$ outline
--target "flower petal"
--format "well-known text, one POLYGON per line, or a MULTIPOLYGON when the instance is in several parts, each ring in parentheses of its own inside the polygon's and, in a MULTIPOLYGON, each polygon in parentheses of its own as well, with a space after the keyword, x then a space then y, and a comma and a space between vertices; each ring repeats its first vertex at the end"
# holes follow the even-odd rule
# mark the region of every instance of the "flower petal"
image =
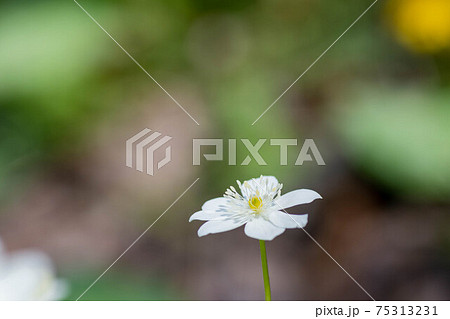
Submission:
POLYGON ((220 198, 216 198, 209 200, 203 204, 202 209, 204 211, 216 211, 223 210, 225 205, 226 206, 227 206, 229 201, 229 199, 224 197, 218 197, 220 198))
POLYGON ((316 192, 312 190, 306 189, 301 189, 292 191, 283 195, 274 202, 278 207, 283 209, 302 204, 306 204, 311 202, 317 199, 322 199, 322 197, 316 192))
POLYGON ((256 218, 246 223, 245 230, 245 234, 250 237, 261 240, 271 240, 283 233, 285 229, 276 226, 269 221, 264 219, 260 217, 261 218, 256 218))
POLYGON ((302 215, 298 215, 288 214, 284 212, 280 211, 274 211, 276 212, 272 212, 269 216, 269 220, 275 225, 279 227, 288 228, 302 228, 307 225, 308 219, 308 215, 306 214, 302 215))
POLYGON ((194 220, 207 221, 212 220, 223 219, 227 218, 227 214, 213 211, 203 211, 203 210, 195 213, 190 216, 189 221, 190 222, 194 220))
POLYGON ((208 221, 201 226, 198 231, 198 236, 201 237, 210 234, 228 231, 236 228, 242 226, 245 222, 245 220, 237 221, 233 219, 228 219, 226 220, 216 220, 208 221))

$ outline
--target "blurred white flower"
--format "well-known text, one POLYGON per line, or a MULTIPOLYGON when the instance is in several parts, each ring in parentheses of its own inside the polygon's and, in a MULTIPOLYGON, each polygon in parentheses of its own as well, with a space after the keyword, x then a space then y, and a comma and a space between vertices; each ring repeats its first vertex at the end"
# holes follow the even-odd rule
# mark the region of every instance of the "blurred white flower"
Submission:
POLYGON ((199 228, 198 233, 199 237, 211 234, 232 230, 245 224, 245 234, 250 237, 261 240, 271 240, 283 233, 286 228, 303 228, 307 223, 308 219, 308 215, 296 215, 288 214, 282 210, 300 204, 310 203, 316 199, 322 198, 317 192, 306 189, 300 189, 281 195, 282 186, 274 176, 261 176, 260 178, 248 180, 243 183, 237 182, 241 191, 240 195, 232 185, 225 193, 224 196, 207 201, 202 207, 201 211, 195 213, 190 217, 189 221, 195 220, 208 221, 199 228))
POLYGON ((41 251, 33 250, 22 250, 17 252, 9 253, 5 252, 2 243, 0 239, 0 300, 59 300, 66 296, 67 288, 67 284, 62 280, 55 278, 55 273, 53 265, 49 257, 41 251))

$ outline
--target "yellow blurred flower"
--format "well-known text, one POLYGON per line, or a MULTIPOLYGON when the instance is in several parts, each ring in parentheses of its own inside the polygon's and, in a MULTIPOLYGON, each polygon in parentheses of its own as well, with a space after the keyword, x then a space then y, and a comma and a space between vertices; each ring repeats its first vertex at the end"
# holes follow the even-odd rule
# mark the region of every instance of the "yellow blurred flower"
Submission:
POLYGON ((388 7, 389 11, 389 18, 396 34, 400 41, 411 49, 417 52, 428 53, 434 53, 446 48, 450 47, 450 0, 393 0, 388 7))

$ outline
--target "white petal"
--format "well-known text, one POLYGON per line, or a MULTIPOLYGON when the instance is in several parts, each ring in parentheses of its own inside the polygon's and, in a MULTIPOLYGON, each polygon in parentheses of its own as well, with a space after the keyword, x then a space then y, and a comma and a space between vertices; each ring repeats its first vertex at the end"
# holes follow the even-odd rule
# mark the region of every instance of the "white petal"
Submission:
POLYGON ((283 195, 274 202, 278 207, 283 209, 302 204, 306 204, 311 202, 317 199, 322 199, 322 197, 316 192, 312 190, 306 189, 301 189, 292 191, 283 195))
POLYGON ((211 220, 222 219, 227 218, 226 213, 222 213, 213 211, 203 211, 203 210, 195 213, 190 216, 189 221, 190 222, 194 220, 207 221, 211 220))
POLYGON ((202 209, 204 211, 214 211, 223 210, 224 207, 229 205, 228 204, 229 199, 228 199, 224 197, 218 197, 220 198, 216 198, 209 200, 203 204, 202 209))
POLYGON ((241 221, 237 221, 232 219, 226 219, 228 220, 217 221, 215 220, 206 222, 199 228, 198 232, 198 236, 201 237, 210 234, 228 231, 236 228, 242 226, 245 222, 245 220, 241 221))
POLYGON ((265 220, 264 218, 260 217, 261 218, 256 218, 246 223, 245 230, 245 234, 250 237, 261 240, 267 240, 269 241, 273 239, 284 232, 285 229, 276 226, 269 221, 265 220))
POLYGON ((31 250, 23 250, 9 255, 7 262, 2 270, 2 280, 0 280, 0 300, 43 300, 52 299, 57 297, 62 298, 63 296, 57 292, 53 293, 56 280, 54 276, 54 269, 51 261, 46 255, 39 251, 31 250))
POLYGON ((284 212, 280 211, 274 211, 276 212, 272 212, 269 216, 269 220, 275 225, 279 227, 288 228, 302 228, 307 225, 308 219, 308 215, 306 214, 302 215, 298 215, 288 214, 284 212))

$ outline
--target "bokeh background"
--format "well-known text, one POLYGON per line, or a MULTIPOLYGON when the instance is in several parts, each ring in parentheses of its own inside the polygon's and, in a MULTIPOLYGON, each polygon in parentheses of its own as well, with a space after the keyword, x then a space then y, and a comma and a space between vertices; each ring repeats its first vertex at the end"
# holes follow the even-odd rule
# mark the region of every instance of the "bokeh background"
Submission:
MULTIPOLYGON (((372 1, 286 0, 169 0, 78 1, 96 20, 194 116, 199 127, 159 89, 73 1, 0 1, 0 236, 9 252, 31 248, 41 250, 52 259, 57 275, 68 283, 67 300, 75 299, 199 176, 199 182, 168 211, 166 215, 83 296, 82 300, 263 300, 263 288, 258 242, 245 236, 242 229, 201 238, 195 234, 201 222, 188 223, 188 218, 208 199, 220 196, 230 184, 264 174, 277 176, 286 191, 302 187, 317 190, 325 199, 293 210, 311 215, 308 230, 376 300, 450 299, 450 59, 450 2, 446 0, 380 0, 339 42, 254 125, 250 124, 366 9, 372 1), (247 138, 254 142, 260 138, 313 138, 327 165, 308 162, 301 166, 293 166, 301 146, 290 148, 289 166, 279 166, 279 149, 266 144, 261 152, 269 165, 228 166, 226 162, 205 162, 195 168, 192 164, 192 138, 247 138), (152 177, 125 166, 125 140, 146 127, 172 136, 173 161, 152 177)), ((273 298, 279 300, 365 300, 369 298, 301 230, 290 230, 267 245, 273 298)), ((238 164, 247 154, 238 143, 238 164)))

